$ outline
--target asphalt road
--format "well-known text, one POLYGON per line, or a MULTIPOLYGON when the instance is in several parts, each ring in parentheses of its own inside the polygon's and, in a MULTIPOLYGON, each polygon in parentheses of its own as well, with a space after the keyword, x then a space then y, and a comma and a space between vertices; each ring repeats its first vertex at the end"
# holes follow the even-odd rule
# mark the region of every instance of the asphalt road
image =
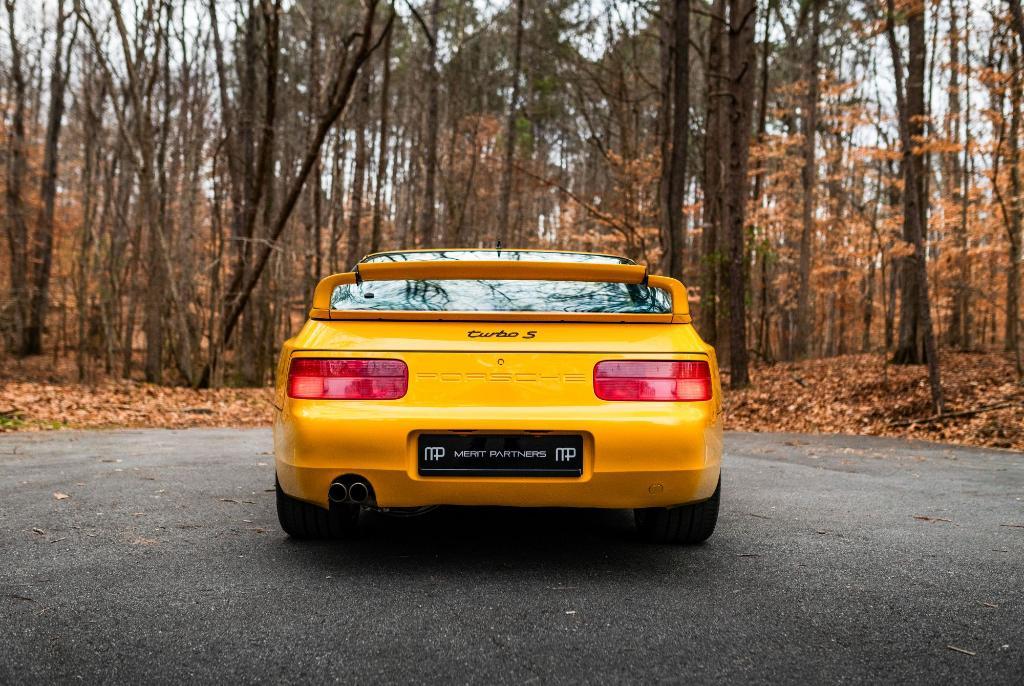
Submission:
POLYGON ((884 439, 729 433, 719 528, 707 544, 694 548, 646 545, 633 539, 631 515, 625 512, 446 509, 413 520, 371 516, 360 539, 343 543, 302 543, 287 539, 276 525, 269 432, 261 430, 148 431, 0 435, 0 683, 240 681, 593 682, 634 681, 1024 683, 1024 455, 884 439))

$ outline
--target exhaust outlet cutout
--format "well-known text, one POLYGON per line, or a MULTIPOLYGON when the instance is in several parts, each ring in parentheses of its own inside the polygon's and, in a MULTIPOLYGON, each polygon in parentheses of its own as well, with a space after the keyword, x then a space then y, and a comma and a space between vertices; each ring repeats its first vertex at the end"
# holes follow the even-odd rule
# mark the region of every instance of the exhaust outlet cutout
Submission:
POLYGON ((342 503, 347 501, 349 497, 349 490, 344 483, 336 482, 330 485, 328 495, 329 500, 334 503, 342 503))
POLYGON ((348 488, 348 496, 352 502, 359 504, 366 502, 369 496, 369 491, 367 485, 363 482, 356 481, 348 488))

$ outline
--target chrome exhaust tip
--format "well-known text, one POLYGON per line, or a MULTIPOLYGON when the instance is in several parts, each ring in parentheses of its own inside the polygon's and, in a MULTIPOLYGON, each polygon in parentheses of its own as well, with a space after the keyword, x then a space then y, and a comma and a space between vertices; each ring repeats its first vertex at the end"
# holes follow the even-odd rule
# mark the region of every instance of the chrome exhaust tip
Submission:
POLYGON ((328 497, 331 502, 338 504, 346 502, 349 497, 349 490, 344 483, 335 482, 330 485, 328 493, 328 497))
POLYGON ((352 503, 353 502, 359 504, 365 503, 369 497, 369 490, 367 486, 364 482, 359 481, 352 483, 348 490, 348 496, 352 503))

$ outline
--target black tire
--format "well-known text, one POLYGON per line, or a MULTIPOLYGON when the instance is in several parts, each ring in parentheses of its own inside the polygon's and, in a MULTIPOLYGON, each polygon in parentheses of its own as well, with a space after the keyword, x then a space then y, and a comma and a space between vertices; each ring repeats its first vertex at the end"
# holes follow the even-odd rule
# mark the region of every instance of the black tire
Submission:
POLYGON ((636 527, 641 538, 649 542, 660 543, 698 544, 706 540, 712 535, 718 519, 721 485, 720 479, 711 498, 699 503, 669 508, 647 508, 634 510, 636 527))
POLYGON ((360 509, 358 505, 344 505, 336 506, 330 510, 293 498, 284 493, 276 479, 275 480, 277 513, 281 527, 289 536, 299 539, 338 539, 350 537, 357 529, 360 509))

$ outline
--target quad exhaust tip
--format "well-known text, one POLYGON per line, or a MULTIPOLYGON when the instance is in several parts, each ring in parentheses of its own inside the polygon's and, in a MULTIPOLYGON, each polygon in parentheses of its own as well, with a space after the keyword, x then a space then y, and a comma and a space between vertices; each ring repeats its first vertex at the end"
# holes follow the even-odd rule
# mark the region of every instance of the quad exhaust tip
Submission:
POLYGON ((348 501, 349 495, 349 488, 343 483, 339 482, 335 482, 330 485, 328 493, 328 497, 331 502, 339 504, 348 501))
POLYGON ((348 489, 348 496, 352 503, 363 504, 369 499, 369 490, 365 482, 359 481, 355 481, 348 489))

